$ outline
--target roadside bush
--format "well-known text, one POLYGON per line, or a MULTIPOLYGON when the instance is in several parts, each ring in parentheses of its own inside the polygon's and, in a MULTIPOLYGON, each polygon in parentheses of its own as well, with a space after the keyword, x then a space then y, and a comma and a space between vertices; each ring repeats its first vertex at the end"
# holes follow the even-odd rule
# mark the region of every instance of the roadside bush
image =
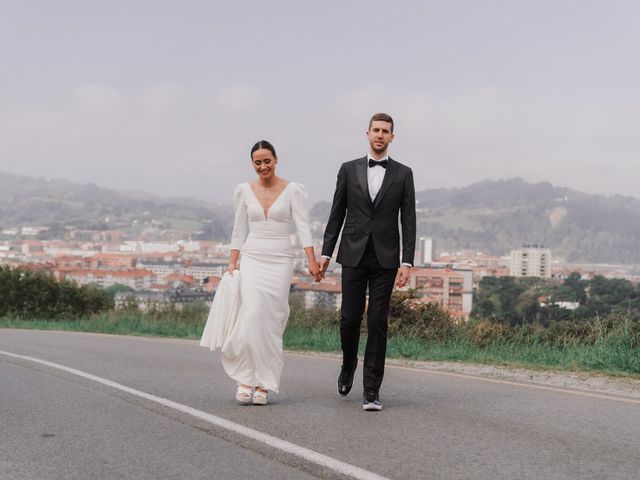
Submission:
POLYGON ((551 345, 562 346, 578 342, 579 343, 592 345, 596 339, 595 331, 593 322, 589 321, 583 321, 569 320, 567 321, 554 321, 549 324, 545 330, 541 333, 540 337, 543 342, 551 345))
POLYGON ((152 301, 145 304, 145 308, 141 309, 133 296, 126 297, 124 301, 114 313, 118 316, 127 315, 132 318, 140 319, 142 321, 165 324, 176 323, 204 326, 206 322, 210 308, 204 301, 198 300, 182 305, 169 302, 162 302, 152 301))
POLYGON ((468 324, 466 331, 467 331, 467 339, 478 346, 484 347, 496 341, 511 341, 515 330, 507 325, 494 322, 487 319, 483 319, 478 321, 474 321, 468 324))
POLYGON ((0 267, 0 316, 10 316, 22 318, 35 318, 55 320, 66 318, 79 318, 114 308, 113 301, 108 293, 93 286, 80 286, 68 281, 59 282, 49 275, 21 268, 0 267))
POLYGON ((621 337, 627 339, 634 345, 638 345, 640 341, 640 322, 621 309, 615 309, 605 315, 585 320, 552 321, 539 335, 543 342, 552 345, 562 346, 577 343, 588 345, 593 345, 614 337, 621 337))
POLYGON ((320 306, 316 306, 310 309, 305 309, 302 297, 297 294, 290 294, 290 315, 288 321, 288 326, 306 328, 310 329, 323 327, 330 328, 339 328, 340 312, 328 307, 320 306))
POLYGON ((437 303, 429 303, 425 304, 421 312, 421 320, 425 326, 423 332, 423 338, 427 340, 433 340, 441 342, 459 340, 462 336, 462 324, 448 312, 440 307, 437 303))
POLYGON ((461 338, 461 327, 459 322, 448 312, 433 302, 425 304, 418 301, 416 290, 393 292, 391 300, 389 315, 389 335, 443 342, 461 338))

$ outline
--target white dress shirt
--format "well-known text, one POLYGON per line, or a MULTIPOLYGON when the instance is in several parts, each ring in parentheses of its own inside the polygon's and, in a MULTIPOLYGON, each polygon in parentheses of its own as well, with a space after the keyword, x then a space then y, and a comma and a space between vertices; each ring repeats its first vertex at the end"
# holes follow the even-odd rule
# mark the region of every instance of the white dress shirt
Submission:
MULTIPOLYGON (((386 170, 383 166, 375 166, 373 167, 367 167, 367 175, 369 194, 372 201, 373 202, 378 193, 383 182, 386 170)), ((369 153, 367 157, 367 162, 372 159, 377 161, 388 160, 388 155, 386 155, 380 159, 375 159, 369 153)))

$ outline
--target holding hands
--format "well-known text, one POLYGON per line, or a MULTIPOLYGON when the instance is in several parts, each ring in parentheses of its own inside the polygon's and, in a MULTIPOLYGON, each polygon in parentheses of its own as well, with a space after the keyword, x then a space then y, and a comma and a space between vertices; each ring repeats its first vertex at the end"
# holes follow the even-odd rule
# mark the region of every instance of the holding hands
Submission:
POLYGON ((308 270, 309 273, 313 278, 315 282, 320 282, 322 278, 320 272, 320 268, 315 255, 313 247, 309 246, 304 248, 305 252, 307 256, 308 270))
POLYGON ((320 271, 320 267, 317 262, 315 258, 313 258, 313 259, 309 261, 308 271, 311 276, 312 276, 315 282, 320 282, 322 278, 320 271))
POLYGON ((329 265, 330 261, 329 259, 325 257, 321 257, 320 262, 320 277, 322 280, 325 276, 327 269, 329 265))

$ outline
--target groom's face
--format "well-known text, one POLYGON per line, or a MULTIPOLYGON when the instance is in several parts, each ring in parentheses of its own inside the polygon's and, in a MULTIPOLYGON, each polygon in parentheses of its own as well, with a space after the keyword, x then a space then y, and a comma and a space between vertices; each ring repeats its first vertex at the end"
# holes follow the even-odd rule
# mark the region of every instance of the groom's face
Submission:
POLYGON ((385 121, 373 120, 367 132, 367 137, 373 152, 380 154, 386 152, 388 146, 393 140, 394 136, 391 129, 392 128, 391 123, 385 121))

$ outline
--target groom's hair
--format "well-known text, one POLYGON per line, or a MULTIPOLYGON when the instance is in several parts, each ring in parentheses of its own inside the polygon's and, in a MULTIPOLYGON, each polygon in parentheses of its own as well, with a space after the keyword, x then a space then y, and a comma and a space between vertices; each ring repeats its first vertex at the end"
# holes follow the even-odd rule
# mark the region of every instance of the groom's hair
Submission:
POLYGON ((375 113, 371 118, 369 124, 369 129, 370 129, 373 121, 383 121, 387 122, 391 124, 391 133, 393 133, 394 127, 394 123, 392 118, 389 114, 383 113, 375 113))
POLYGON ((250 154, 252 160, 254 160, 252 156, 254 152, 260 149, 265 149, 269 150, 272 154, 274 158, 277 158, 276 152, 274 147, 271 143, 266 140, 261 140, 256 143, 252 148, 250 154))

